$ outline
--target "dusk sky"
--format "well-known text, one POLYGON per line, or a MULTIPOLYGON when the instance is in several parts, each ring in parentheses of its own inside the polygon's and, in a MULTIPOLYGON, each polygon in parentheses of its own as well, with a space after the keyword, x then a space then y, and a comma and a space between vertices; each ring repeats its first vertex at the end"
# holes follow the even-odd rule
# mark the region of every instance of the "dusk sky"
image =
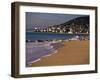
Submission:
POLYGON ((26 12, 26 29, 29 30, 33 29, 34 28, 45 28, 49 26, 58 25, 62 23, 64 23, 74 18, 80 17, 85 15, 80 15, 66 14, 61 14, 47 13, 36 13, 30 12, 26 12))

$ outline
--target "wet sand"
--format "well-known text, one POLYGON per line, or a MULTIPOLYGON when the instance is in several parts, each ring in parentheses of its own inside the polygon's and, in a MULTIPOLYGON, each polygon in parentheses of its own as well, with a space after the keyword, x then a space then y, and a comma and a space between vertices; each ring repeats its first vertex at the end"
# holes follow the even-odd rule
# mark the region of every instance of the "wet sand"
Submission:
POLYGON ((49 56, 44 57, 40 60, 36 62, 32 63, 31 67, 40 66, 51 66, 66 65, 72 65, 85 64, 89 64, 89 41, 87 40, 82 41, 76 40, 72 40, 74 41, 65 41, 63 42, 64 46, 58 49, 57 48, 57 52, 49 56))

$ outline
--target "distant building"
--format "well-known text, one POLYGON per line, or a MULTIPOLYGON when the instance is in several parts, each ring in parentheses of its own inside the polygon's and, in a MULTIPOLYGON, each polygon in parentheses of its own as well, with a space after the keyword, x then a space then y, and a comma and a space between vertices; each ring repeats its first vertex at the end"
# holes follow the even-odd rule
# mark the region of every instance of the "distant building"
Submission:
POLYGON ((73 33, 72 30, 72 28, 68 29, 71 30, 67 33, 73 33))

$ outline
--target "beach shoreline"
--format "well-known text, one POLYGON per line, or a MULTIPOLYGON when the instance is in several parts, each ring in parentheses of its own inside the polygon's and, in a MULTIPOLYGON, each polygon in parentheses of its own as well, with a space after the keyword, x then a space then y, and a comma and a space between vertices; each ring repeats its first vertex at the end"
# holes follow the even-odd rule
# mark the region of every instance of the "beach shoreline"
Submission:
POLYGON ((54 41, 51 41, 47 42, 49 41, 37 42, 27 42, 26 45, 26 66, 30 66, 31 64, 36 62, 42 59, 43 57, 50 56, 53 54, 57 52, 57 50, 55 50, 63 46, 62 41, 60 40, 56 40, 58 41, 52 40, 54 41))
POLYGON ((35 62, 31 63, 31 65, 27 67, 43 66, 50 66, 65 65, 70 65, 85 64, 89 64, 89 40, 81 40, 83 41, 77 40, 73 40, 69 41, 65 41, 61 42, 65 45, 57 49, 57 51, 54 55, 53 52, 52 52, 50 56, 47 56, 43 57, 39 60, 35 62))

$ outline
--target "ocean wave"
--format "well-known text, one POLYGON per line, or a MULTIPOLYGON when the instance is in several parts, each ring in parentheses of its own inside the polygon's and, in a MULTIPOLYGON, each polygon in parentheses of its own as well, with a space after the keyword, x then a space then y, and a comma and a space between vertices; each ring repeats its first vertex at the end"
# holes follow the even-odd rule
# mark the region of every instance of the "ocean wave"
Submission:
POLYGON ((32 43, 27 43, 26 46, 26 66, 28 66, 32 63, 34 63, 38 61, 42 58, 45 57, 50 56, 58 51, 56 49, 61 46, 61 42, 60 44, 58 43, 48 43, 50 42, 46 43, 38 43, 30 42, 32 43))

